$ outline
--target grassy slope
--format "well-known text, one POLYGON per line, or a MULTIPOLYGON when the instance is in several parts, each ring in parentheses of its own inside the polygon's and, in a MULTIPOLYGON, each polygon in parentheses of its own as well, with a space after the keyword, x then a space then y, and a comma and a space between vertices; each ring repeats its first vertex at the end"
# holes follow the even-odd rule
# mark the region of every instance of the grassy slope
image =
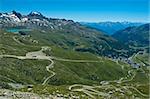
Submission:
POLYGON ((119 79, 121 77, 125 76, 126 72, 125 70, 123 71, 120 66, 115 63, 111 61, 105 60, 104 62, 94 63, 81 63, 65 62, 59 62, 57 61, 55 66, 53 70, 56 72, 56 76, 50 80, 50 84, 71 84, 76 83, 89 84, 91 85, 95 83, 96 84, 103 80, 112 80, 119 79))
MULTIPOLYGON (((104 79, 107 80, 112 80, 120 77, 125 76, 125 71, 121 69, 121 67, 120 66, 115 64, 115 63, 108 60, 103 60, 106 62, 102 63, 79 63, 67 62, 55 61, 55 65, 53 70, 57 73, 56 77, 51 80, 51 83, 54 84, 65 84, 82 83, 80 82, 88 84, 88 82, 100 83, 97 81, 100 81, 104 79), (58 79, 58 81, 53 81, 56 79, 58 79), (87 83, 85 82, 88 81, 87 83), (112 74, 113 72, 113 76, 112 74)), ((28 78, 29 74, 27 77, 26 72, 29 71, 34 70, 35 66, 39 63, 39 69, 43 70, 41 72, 45 70, 46 63, 44 63, 41 61, 34 60, 36 61, 31 60, 25 61, 27 60, 9 59, 5 59, 5 62, 3 58, 0 60, 3 61, 8 64, 5 64, 5 71, 1 72, 3 75, 6 75, 6 71, 10 70, 10 71, 12 74, 16 68, 16 74, 15 74, 10 77, 18 82, 31 83, 39 83, 39 81, 35 81, 34 75, 33 78, 31 77, 28 78), (25 77, 24 79, 28 79, 25 81, 20 79, 18 80, 16 76, 17 75, 25 77), (27 67, 25 66, 30 66, 30 70, 23 70, 27 67), (11 64, 14 69, 9 69, 11 66, 11 64), (19 69, 19 65, 20 65, 21 65, 22 69, 19 69), (33 66, 31 66, 32 64, 33 62, 33 66), (20 62, 19 64, 17 63, 20 62)), ((17 34, 14 34, 10 33, 4 34, 4 32, 1 32, 0 35, 2 35, 2 39, 1 44, 3 45, 0 51, 1 52, 3 52, 3 54, 10 54, 21 55, 25 55, 26 52, 30 51, 39 50, 42 44, 37 45, 32 43, 27 45, 28 44, 22 45, 18 44, 17 42, 12 39, 12 37, 17 34), (11 47, 12 49, 8 48, 11 47), (7 43, 6 41, 7 39, 7 43)), ((74 51, 68 50, 64 50, 53 45, 51 55, 54 56, 62 58, 70 59, 74 59, 93 60, 100 60, 98 57, 92 54, 86 53, 79 53, 74 51)), ((1 62, 1 71, 3 70, 3 62, 1 62)), ((36 75, 39 73, 35 71, 32 73, 36 75)), ((38 76, 42 76, 46 75, 41 73, 42 74, 38 76)), ((23 40, 22 43, 24 43, 23 40)))
MULTIPOLYGON (((69 49, 65 50, 57 46, 57 47, 52 43, 46 41, 42 41, 45 39, 41 39, 39 44, 35 44, 31 42, 28 42, 25 38, 24 40, 18 35, 10 33, 5 33, 4 31, 0 31, 0 54, 8 54, 21 55, 25 55, 26 52, 31 51, 40 50, 41 46, 45 46, 47 45, 51 47, 53 51, 49 52, 49 51, 45 52, 46 54, 57 57, 61 58, 70 59, 94 60, 98 60, 101 62, 97 63, 81 63, 65 62, 53 60, 55 61, 54 67, 52 70, 56 72, 56 76, 49 80, 49 85, 47 85, 47 88, 48 92, 52 92, 56 87, 56 90, 60 88, 60 90, 62 90, 66 89, 66 86, 76 83, 89 84, 87 85, 99 84, 100 81, 105 80, 113 80, 118 79, 125 76, 129 67, 125 64, 121 64, 125 66, 124 70, 121 69, 121 66, 117 65, 116 63, 109 60, 101 57, 99 58, 93 54, 87 53, 76 52, 69 49), (18 43, 12 39, 13 36, 17 36, 19 37, 21 42, 25 44, 26 45, 22 45, 18 43), (60 85, 61 86, 56 86, 56 85, 60 85)), ((41 92, 42 93, 44 88, 40 85, 45 77, 49 76, 50 75, 47 71, 46 73, 45 65, 46 67, 49 63, 48 61, 32 60, 21 60, 9 58, 0 58, 0 74, 0 78, 1 82, 0 85, 6 87, 4 88, 8 88, 5 86, 4 82, 13 82, 5 78, 10 78, 18 83, 29 84, 35 84, 34 92, 40 93, 41 92)), ((144 86, 140 86, 139 87, 135 86, 145 93, 147 93, 146 89, 148 88, 144 87, 149 85, 147 85, 148 79, 145 74, 141 73, 141 71, 138 72, 138 73, 131 83, 134 84, 147 84, 144 86)), ((148 73, 147 69, 144 70, 148 73)))
POLYGON ((117 32, 113 34, 113 37, 126 44, 131 45, 136 47, 137 45, 137 47, 144 46, 148 46, 149 42, 149 24, 145 24, 140 26, 134 27, 129 27, 125 29, 118 31, 117 32))
POLYGON ((58 46, 62 48, 68 49, 72 49, 78 51, 85 52, 89 52, 95 54, 105 55, 112 54, 117 54, 117 53, 114 49, 118 49, 125 48, 127 48, 121 44, 117 41, 109 36, 103 34, 103 33, 95 31, 95 30, 88 29, 83 27, 77 28, 77 31, 75 28, 75 30, 70 27, 70 28, 65 29, 60 31, 61 30, 52 31, 48 31, 46 30, 45 32, 37 30, 30 32, 31 36, 36 39, 38 39, 40 40, 42 44, 47 44, 51 46, 53 45, 58 47, 58 46), (118 46, 119 44, 119 48, 118 46))
POLYGON ((30 43, 30 45, 24 44, 26 45, 23 45, 15 41, 14 41, 13 37, 16 36, 17 36, 17 38, 20 36, 12 33, 8 33, 5 31, 0 31, 0 54, 7 54, 22 55, 26 55, 24 54, 30 51, 39 50, 40 48, 40 46, 36 46, 34 43, 30 43))
POLYGON ((12 82, 8 79, 5 79, 6 77, 11 79, 15 81, 16 83, 29 84, 40 84, 42 83, 44 79, 42 78, 49 76, 49 73, 46 71, 45 66, 46 66, 50 63, 49 61, 33 60, 20 60, 12 58, 2 58, 0 61, 0 73, 1 77, 0 75, 2 81, 7 82, 12 82))

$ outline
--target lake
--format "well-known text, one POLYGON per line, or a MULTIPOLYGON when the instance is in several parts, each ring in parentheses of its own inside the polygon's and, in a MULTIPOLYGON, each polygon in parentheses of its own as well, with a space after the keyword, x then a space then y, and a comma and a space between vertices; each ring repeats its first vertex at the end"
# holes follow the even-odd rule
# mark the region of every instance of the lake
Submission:
POLYGON ((27 31, 31 31, 31 29, 22 29, 14 28, 10 28, 12 29, 8 29, 5 31, 15 33, 19 33, 19 31, 23 31, 23 32, 27 31))

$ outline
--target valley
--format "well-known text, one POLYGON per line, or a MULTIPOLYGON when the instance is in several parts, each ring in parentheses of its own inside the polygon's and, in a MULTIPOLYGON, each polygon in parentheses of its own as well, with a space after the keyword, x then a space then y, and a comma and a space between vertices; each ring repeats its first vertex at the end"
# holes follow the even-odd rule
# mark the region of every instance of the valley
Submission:
MULTIPOLYGON (((1 60, 5 59, 5 61, 14 59, 17 60, 29 60, 34 61, 39 60, 43 61, 45 60, 49 61, 47 65, 48 66, 42 66, 46 68, 43 70, 47 72, 47 73, 45 77, 38 81, 38 82, 42 82, 38 84, 38 85, 27 82, 29 81, 26 82, 30 84, 25 84, 25 81, 24 84, 24 88, 19 88, 15 90, 21 91, 25 91, 34 92, 33 95, 32 93, 16 92, 18 91, 13 92, 9 90, 7 90, 1 89, 1 97, 13 97, 18 97, 18 94, 21 97, 27 98, 28 96, 33 97, 41 98, 44 97, 50 97, 54 98, 55 97, 60 98, 65 96, 66 97, 74 97, 79 98, 83 97, 96 98, 101 98, 128 97, 132 98, 137 97, 147 97, 149 96, 143 93, 138 89, 135 87, 142 86, 142 84, 138 84, 134 85, 131 83, 135 78, 139 70, 140 71, 145 71, 142 68, 132 69, 129 64, 124 62, 120 60, 115 59, 115 62, 113 59, 105 57, 97 57, 93 56, 92 55, 93 59, 89 57, 89 60, 86 54, 82 56, 82 54, 81 53, 79 57, 74 54, 71 56, 67 57, 60 54, 53 52, 56 54, 49 54, 47 53, 52 53, 54 47, 48 46, 39 46, 38 49, 41 47, 41 50, 37 51, 30 51, 23 54, 26 56, 18 56, 21 54, 15 55, 14 52, 11 54, 9 54, 10 52, 3 54, 0 55, 1 60), (126 72, 127 73, 123 76, 118 77, 118 81, 116 78, 113 80, 110 79, 109 81, 106 80, 97 82, 97 79, 93 82, 92 80, 90 81, 86 79, 84 77, 85 81, 83 82, 81 81, 82 84, 79 83, 77 78, 73 78, 75 82, 69 82, 65 89, 63 85, 63 89, 65 92, 64 96, 61 92, 57 92, 59 89, 55 86, 52 87, 52 93, 50 92, 49 95, 40 94, 40 96, 35 94, 34 93, 42 93, 48 91, 49 85, 53 81, 52 86, 54 83, 54 79, 53 78, 59 74, 53 70, 55 67, 55 65, 59 64, 63 67, 63 64, 68 66, 72 64, 72 65, 77 64, 87 64, 86 66, 94 64, 101 64, 106 63, 106 61, 116 65, 116 66, 120 66, 115 69, 119 68, 126 72), (66 92, 67 90, 67 93, 71 95, 71 96, 66 95, 66 92), (70 59, 70 57, 76 57, 76 59, 74 58, 70 59), (36 88, 40 86, 41 90, 36 88), (134 94, 137 92, 138 96, 134 94), (87 83, 84 83, 86 80, 87 80, 87 83), (72 84, 76 82, 78 84, 72 84), (33 87, 30 88, 31 84, 33 87), (52 55, 57 55, 55 56, 50 56, 52 55), (84 56, 86 58, 81 58, 84 56), (54 90, 55 88, 56 87, 57 90, 54 90), (90 83, 94 83, 94 85, 92 84, 90 83), (11 96, 10 95, 10 94, 7 93, 11 93, 11 96), (54 94, 52 95, 53 92, 54 94)), ((13 34, 14 36, 10 38, 9 37, 10 36, 4 36, 2 37, 7 37, 13 40, 12 43, 20 44, 20 46, 27 46, 27 45, 17 39, 18 38, 14 39, 15 36, 17 37, 17 34, 13 34)), ((7 77, 2 79, 4 79, 4 81, 16 83, 16 79, 7 77)), ((56 86, 58 83, 58 86, 65 84, 64 82, 60 83, 59 84, 56 80, 56 86)), ((134 60, 137 56, 137 55, 139 52, 137 54, 130 58, 128 58, 134 60)), ((8 33, 4 33, 4 35, 13 35, 12 34, 8 33)), ((148 85, 149 87, 149 84, 145 84, 148 85)), ((36 43, 35 46, 37 46, 36 43)), ((108 63, 107 66, 109 66, 108 63)))
POLYGON ((22 15, 14 11, 10 14, 4 13, 0 15, 0 24, 2 24, 0 28, 0 98, 4 98, 8 99, 15 98, 20 98, 24 99, 31 98, 43 99, 47 98, 58 99, 114 99, 118 98, 121 99, 149 99, 149 85, 150 87, 149 78, 149 48, 149 41, 147 37, 149 23, 141 26, 125 28, 125 29, 117 31, 113 36, 107 35, 102 31, 99 31, 95 29, 87 27, 71 20, 59 19, 47 18, 40 13, 31 12, 27 15, 22 15))

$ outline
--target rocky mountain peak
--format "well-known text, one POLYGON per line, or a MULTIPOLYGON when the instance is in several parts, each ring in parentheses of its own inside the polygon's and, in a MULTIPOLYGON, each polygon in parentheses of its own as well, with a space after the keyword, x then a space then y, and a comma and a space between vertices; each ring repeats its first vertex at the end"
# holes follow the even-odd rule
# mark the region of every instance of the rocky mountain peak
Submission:
POLYGON ((4 13, 0 14, 0 24, 3 24, 3 27, 8 27, 19 26, 23 26, 32 28, 36 28, 38 27, 43 28, 41 27, 55 29, 61 28, 62 30, 63 26, 69 25, 67 24, 76 26, 77 25, 76 22, 72 21, 73 20, 60 19, 48 18, 43 15, 39 12, 33 11, 31 12, 27 15, 22 15, 19 13, 15 11, 10 12, 12 13, 4 13))
POLYGON ((39 12, 33 11, 31 12, 30 12, 28 16, 44 16, 39 12))
POLYGON ((17 13, 14 9, 12 12, 12 14, 13 14, 19 18, 20 20, 22 17, 22 16, 18 11, 17 13))

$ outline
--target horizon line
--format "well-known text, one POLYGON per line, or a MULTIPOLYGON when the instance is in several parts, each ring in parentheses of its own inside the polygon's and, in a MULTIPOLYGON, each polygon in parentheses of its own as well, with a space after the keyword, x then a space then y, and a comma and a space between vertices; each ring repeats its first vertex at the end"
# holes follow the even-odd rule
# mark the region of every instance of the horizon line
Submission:
POLYGON ((60 19, 73 20, 74 22, 85 23, 95 23, 108 22, 112 22, 117 23, 118 22, 123 23, 124 22, 137 23, 150 23, 150 19, 149 21, 136 21, 124 20, 120 21, 119 19, 118 21, 112 20, 105 20, 91 21, 93 20, 89 21, 86 21, 73 19, 65 17, 56 17, 44 14, 39 11, 33 11, 35 10, 29 11, 28 12, 30 13, 24 12, 13 10, 10 11, 0 11, 0 13, 10 13, 14 11, 22 14, 23 15, 27 15, 31 13, 32 12, 38 12, 42 14, 44 16, 48 18, 60 19))

